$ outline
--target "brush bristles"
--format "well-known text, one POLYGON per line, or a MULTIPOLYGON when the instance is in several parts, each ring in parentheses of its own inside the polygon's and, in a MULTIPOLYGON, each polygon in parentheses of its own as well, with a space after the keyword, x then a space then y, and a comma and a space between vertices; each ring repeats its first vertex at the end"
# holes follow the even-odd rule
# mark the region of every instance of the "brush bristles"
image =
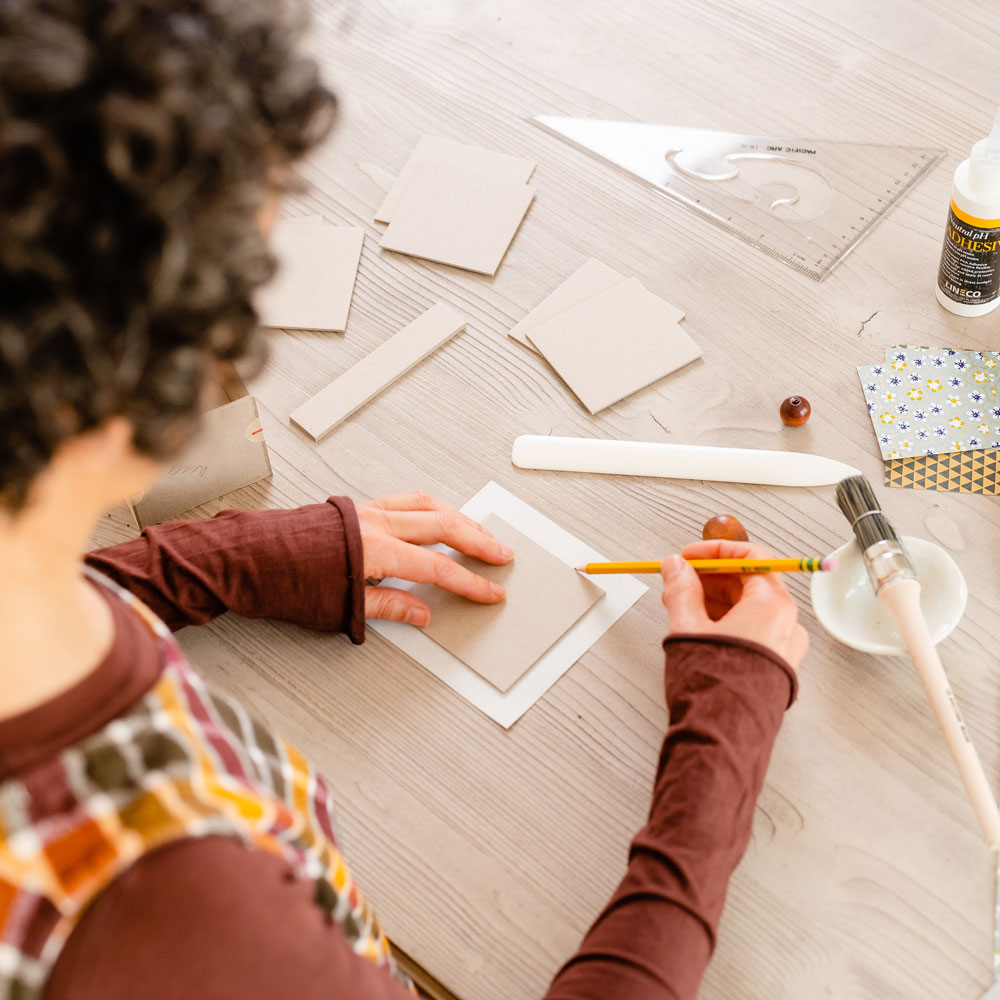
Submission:
POLYGON ((845 479, 838 484, 836 494, 838 504, 842 512, 851 524, 862 551, 881 541, 898 541, 898 537, 888 520, 881 511, 870 483, 864 476, 856 475, 845 479))

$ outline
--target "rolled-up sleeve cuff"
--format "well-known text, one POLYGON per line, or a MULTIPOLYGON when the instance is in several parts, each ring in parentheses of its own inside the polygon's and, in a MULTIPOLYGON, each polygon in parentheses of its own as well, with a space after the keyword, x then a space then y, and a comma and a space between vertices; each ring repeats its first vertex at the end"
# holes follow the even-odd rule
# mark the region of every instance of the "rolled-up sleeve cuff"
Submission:
POLYGON ((365 581, 363 547, 359 522, 354 502, 348 497, 338 496, 328 498, 327 502, 336 508, 340 514, 343 527, 346 558, 346 572, 348 589, 346 600, 348 614, 344 630, 353 643, 362 644, 365 639, 365 581))
POLYGON ((671 645, 686 643, 702 643, 710 645, 720 645, 745 649, 768 660, 780 669, 787 677, 790 687, 790 691, 786 709, 795 702, 798 692, 798 680, 796 672, 786 660, 770 648, 762 644, 741 637, 706 633, 675 633, 667 636, 663 643, 664 650, 668 652, 671 645))

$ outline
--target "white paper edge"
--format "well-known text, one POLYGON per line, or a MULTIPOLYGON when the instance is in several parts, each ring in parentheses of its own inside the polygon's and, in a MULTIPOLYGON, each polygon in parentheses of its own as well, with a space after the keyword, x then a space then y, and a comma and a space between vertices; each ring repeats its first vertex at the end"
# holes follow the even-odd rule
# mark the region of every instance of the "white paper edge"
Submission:
MULTIPOLYGON (((504 728, 510 728, 649 588, 629 574, 588 577, 606 594, 551 647, 534 664, 507 692, 501 692, 416 627, 400 623, 372 620, 368 625, 504 728)), ((471 517, 479 521, 491 513, 497 514, 523 534, 569 565, 574 566, 593 561, 607 561, 605 557, 495 482, 491 480, 460 509, 471 517)), ((415 585, 405 581, 390 579, 383 582, 388 586, 410 589, 415 585)))

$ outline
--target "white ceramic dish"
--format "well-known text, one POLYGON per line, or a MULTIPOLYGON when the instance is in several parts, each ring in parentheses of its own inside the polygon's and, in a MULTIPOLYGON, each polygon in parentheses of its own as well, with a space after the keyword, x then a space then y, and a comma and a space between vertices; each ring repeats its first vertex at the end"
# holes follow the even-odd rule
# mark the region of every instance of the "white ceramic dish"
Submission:
MULTIPOLYGON (((812 573, 811 594, 814 610, 820 622, 835 638, 856 649, 879 655, 904 655, 906 651, 890 614, 875 598, 857 542, 853 539, 830 555, 839 561, 837 571, 812 573)), ((921 585, 921 604, 933 641, 937 644, 953 631, 963 615, 968 595, 967 584, 958 566, 943 548, 927 540, 903 535, 902 541, 919 577, 921 585)))

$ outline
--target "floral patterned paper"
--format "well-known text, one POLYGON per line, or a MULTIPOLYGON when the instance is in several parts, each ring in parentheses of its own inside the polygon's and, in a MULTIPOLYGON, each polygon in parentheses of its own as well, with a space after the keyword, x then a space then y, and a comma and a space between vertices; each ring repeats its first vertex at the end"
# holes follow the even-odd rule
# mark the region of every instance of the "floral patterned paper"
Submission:
POLYGON ((904 347, 888 349, 886 363, 859 367, 859 376, 882 456, 886 460, 987 448, 1000 448, 1000 398, 997 387, 1000 370, 1000 353, 904 347))

